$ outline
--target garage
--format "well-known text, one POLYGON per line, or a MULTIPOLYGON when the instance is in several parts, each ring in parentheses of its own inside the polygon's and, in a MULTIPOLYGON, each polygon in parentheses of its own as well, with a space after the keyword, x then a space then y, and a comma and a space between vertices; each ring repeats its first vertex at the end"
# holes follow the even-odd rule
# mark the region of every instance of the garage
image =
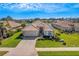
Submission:
POLYGON ((39 34, 39 30, 36 28, 32 26, 26 26, 23 30, 22 28, 23 35, 26 36, 38 36, 39 34))

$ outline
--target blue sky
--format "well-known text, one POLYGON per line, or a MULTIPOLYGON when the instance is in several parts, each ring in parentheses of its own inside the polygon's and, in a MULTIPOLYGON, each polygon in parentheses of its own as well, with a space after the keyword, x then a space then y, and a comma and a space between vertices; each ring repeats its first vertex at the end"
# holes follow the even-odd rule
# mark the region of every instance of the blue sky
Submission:
POLYGON ((14 18, 18 19, 22 18, 20 19, 25 18, 53 18, 57 17, 55 18, 60 17, 79 17, 79 4, 77 3, 0 3, 0 18, 8 16, 10 16, 14 18))

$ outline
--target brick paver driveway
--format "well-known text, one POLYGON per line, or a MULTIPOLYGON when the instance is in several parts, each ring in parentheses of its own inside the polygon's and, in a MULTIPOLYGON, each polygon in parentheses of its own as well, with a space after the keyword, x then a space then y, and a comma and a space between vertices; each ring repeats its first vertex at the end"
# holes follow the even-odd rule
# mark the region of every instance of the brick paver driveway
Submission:
POLYGON ((36 56, 37 54, 36 50, 35 49, 35 44, 36 40, 34 39, 37 37, 25 37, 24 40, 22 40, 14 50, 10 51, 6 54, 4 55, 7 56, 36 56))

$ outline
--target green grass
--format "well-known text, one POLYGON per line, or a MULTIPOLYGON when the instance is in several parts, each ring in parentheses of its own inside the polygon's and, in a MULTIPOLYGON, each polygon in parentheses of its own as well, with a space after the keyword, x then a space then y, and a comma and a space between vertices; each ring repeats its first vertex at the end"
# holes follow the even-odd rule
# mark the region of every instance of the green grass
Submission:
POLYGON ((17 38, 21 33, 22 32, 18 32, 16 33, 12 36, 8 38, 3 40, 2 42, 2 46, 1 44, 0 47, 16 47, 17 45, 17 44, 22 40, 17 38))
POLYGON ((63 46, 62 43, 50 40, 37 40, 36 43, 36 47, 40 47, 38 48, 44 47, 42 48, 49 47, 59 47, 63 46))
POLYGON ((8 52, 9 51, 0 51, 0 56, 2 56, 8 52))
POLYGON ((70 47, 79 47, 79 33, 73 33, 69 34, 65 33, 60 33, 60 31, 56 30, 55 29, 56 32, 55 33, 58 31, 60 34, 59 38, 61 39, 65 39, 63 40, 65 41, 67 45, 65 46, 70 47))
MULTIPOLYGON (((65 39, 64 40, 66 43, 66 47, 79 47, 79 33, 73 33, 69 34, 65 33, 62 33, 58 30, 54 30, 55 35, 56 33, 60 33, 60 36, 57 36, 61 39, 65 39)), ((36 47, 64 47, 63 43, 61 42, 57 42, 53 40, 37 40, 36 43, 36 47)))
POLYGON ((38 51, 38 55, 41 56, 79 56, 79 51, 38 51))

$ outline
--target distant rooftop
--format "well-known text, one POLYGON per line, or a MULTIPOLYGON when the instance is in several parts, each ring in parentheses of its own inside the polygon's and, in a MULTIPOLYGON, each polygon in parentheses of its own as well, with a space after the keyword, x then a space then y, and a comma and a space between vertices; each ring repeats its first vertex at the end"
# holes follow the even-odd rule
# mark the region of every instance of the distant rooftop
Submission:
POLYGON ((51 26, 47 24, 40 21, 36 21, 31 24, 33 25, 27 26, 22 30, 24 30, 33 31, 31 30, 35 31, 33 30, 39 30, 39 27, 43 27, 44 31, 52 31, 51 26))
POLYGON ((58 20, 52 24, 56 24, 64 27, 72 27, 70 26, 75 24, 69 21, 67 21, 63 20, 65 21, 58 20))
POLYGON ((41 22, 42 21, 36 21, 31 24, 37 28, 42 27, 43 27, 45 31, 52 31, 51 26, 50 28, 49 24, 41 22))
POLYGON ((12 27, 16 27, 22 25, 18 23, 17 23, 14 21, 4 21, 4 25, 8 25, 7 24, 12 27))

